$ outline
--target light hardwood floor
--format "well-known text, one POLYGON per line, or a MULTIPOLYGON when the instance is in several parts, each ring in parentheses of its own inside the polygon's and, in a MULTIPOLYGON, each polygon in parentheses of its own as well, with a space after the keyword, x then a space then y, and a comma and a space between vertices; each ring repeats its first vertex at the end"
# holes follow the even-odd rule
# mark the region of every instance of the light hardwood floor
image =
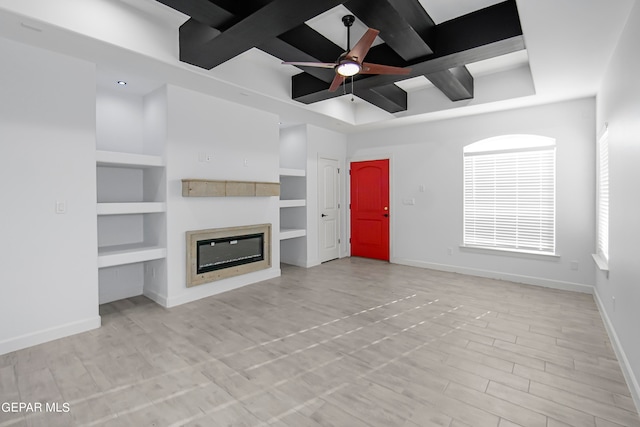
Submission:
POLYGON ((407 267, 351 257, 308 269, 284 266, 282 277, 167 310, 141 296, 101 306, 103 328, 0 357, 0 402, 35 402, 69 404, 69 412, 20 414, 0 412, 0 426, 151 426, 275 426, 279 427, 438 426, 494 426, 587 427, 640 426, 640 421, 592 296, 468 276, 407 267))

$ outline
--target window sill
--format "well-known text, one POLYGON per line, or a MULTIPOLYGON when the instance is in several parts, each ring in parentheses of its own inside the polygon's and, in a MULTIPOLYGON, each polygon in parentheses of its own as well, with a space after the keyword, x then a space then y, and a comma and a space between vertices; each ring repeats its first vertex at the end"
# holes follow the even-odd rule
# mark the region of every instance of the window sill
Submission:
POLYGON ((460 249, 464 251, 489 254, 493 255, 510 256, 521 258, 545 260, 552 260, 556 261, 560 259, 560 255, 556 254, 549 254, 543 253, 514 250, 494 248, 473 246, 460 245, 460 249))
POLYGON ((598 254, 592 254, 592 257, 598 268, 602 271, 606 273, 606 276, 608 279, 609 273, 608 261, 603 258, 598 254))

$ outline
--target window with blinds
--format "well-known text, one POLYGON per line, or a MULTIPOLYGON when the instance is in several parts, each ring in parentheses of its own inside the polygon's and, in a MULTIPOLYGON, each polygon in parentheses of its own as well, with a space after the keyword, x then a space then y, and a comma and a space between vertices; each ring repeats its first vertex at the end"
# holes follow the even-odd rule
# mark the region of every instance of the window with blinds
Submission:
POLYGON ((555 139, 526 135, 516 135, 480 141, 465 148, 464 157, 464 246, 509 250, 532 253, 555 254, 555 170, 556 158, 555 139))
POLYGON ((597 208, 598 226, 597 254, 606 262, 608 262, 609 256, 608 250, 609 248, 609 154, 608 131, 606 128, 598 140, 598 204, 597 208))

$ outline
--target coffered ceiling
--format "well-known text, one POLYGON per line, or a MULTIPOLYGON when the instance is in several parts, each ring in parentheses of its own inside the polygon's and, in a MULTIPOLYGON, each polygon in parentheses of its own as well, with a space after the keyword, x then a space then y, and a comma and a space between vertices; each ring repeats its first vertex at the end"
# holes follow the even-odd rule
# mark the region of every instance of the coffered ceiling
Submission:
POLYGON ((312 2, 302 2, 294 0, 257 0, 238 2, 222 0, 157 0, 191 17, 179 29, 180 60, 208 70, 212 69, 251 49, 255 48, 284 61, 332 62, 346 51, 346 31, 337 37, 333 23, 342 23, 342 16, 354 14, 359 21, 353 35, 361 35, 367 27, 380 31, 377 44, 370 49, 366 57, 367 61, 411 70, 407 75, 355 75, 342 91, 329 91, 329 85, 335 77, 334 69, 300 66, 302 72, 291 77, 291 99, 308 104, 338 97, 349 92, 385 111, 395 113, 407 110, 407 92, 397 82, 422 75, 452 102, 474 98, 474 77, 465 65, 524 50, 525 45, 515 0, 509 0, 489 5, 478 5, 486 7, 463 14, 437 24, 418 0, 316 0, 312 2))
POLYGON ((96 62, 99 87, 141 95, 165 83, 175 84, 276 113, 284 123, 308 122, 346 132, 351 132, 504 109, 594 95, 634 0, 505 0, 243 0, 19 0, 0 0, 0 36, 96 62), (381 31, 365 61, 412 69, 407 76, 361 75, 334 93, 327 90, 334 75, 334 70, 283 65, 282 61, 332 62, 346 50, 346 33, 341 18, 346 14, 356 15, 351 38, 352 44, 370 27, 381 31), (115 80, 129 80, 126 88, 115 86, 115 80))

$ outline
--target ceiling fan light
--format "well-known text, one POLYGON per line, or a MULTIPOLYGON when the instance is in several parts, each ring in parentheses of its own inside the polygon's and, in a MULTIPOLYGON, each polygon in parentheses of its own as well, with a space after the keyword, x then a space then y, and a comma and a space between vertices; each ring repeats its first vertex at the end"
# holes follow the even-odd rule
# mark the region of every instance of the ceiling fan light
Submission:
POLYGON ((361 66, 357 63, 353 61, 342 61, 336 68, 336 72, 342 76, 349 77, 357 74, 361 71, 361 66))

